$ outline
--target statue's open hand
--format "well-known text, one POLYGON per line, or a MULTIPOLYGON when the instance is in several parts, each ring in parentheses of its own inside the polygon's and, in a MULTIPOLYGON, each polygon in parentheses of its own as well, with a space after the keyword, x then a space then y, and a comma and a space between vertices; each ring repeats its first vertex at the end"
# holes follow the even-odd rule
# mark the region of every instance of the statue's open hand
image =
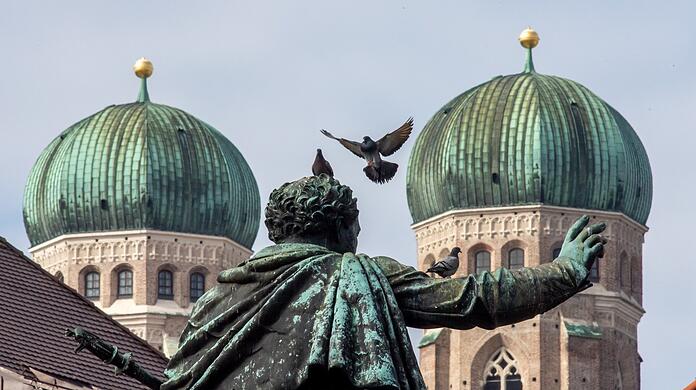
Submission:
POLYGON ((559 257, 566 257, 579 264, 585 269, 585 275, 578 275, 579 279, 583 281, 587 278, 596 258, 602 258, 604 254, 604 245, 608 241, 599 234, 604 231, 606 227, 605 223, 592 224, 588 226, 590 218, 586 214, 576 221, 566 234, 559 257))

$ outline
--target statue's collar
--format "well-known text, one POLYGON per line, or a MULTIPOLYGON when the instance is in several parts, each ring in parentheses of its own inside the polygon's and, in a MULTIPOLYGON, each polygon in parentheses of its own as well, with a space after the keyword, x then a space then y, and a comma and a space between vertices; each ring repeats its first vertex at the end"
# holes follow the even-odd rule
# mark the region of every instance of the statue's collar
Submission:
POLYGON ((319 245, 307 243, 282 243, 280 244, 272 245, 262 249, 251 257, 248 261, 246 262, 273 256, 287 256, 294 257, 299 256, 304 257, 316 255, 335 253, 327 248, 319 245))
POLYGON ((332 251, 322 246, 313 244, 301 243, 284 243, 267 247, 261 250, 249 259, 235 267, 223 271, 219 274, 217 279, 219 283, 242 283, 255 282, 265 278, 272 278, 275 272, 280 269, 309 258, 335 255, 340 256, 342 255, 332 251))

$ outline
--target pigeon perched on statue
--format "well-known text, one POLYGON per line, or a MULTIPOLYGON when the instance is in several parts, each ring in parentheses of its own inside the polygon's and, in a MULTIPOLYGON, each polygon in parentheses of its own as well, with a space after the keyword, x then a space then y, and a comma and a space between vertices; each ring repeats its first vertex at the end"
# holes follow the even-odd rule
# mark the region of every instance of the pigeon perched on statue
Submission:
POLYGON ((389 156, 396 152, 404 144, 411 134, 413 127, 413 118, 409 118, 402 126, 379 139, 375 141, 368 136, 363 137, 363 142, 358 142, 336 137, 324 129, 320 130, 324 135, 338 141, 347 149, 360 158, 366 160, 367 165, 363 170, 367 177, 372 181, 376 183, 382 184, 387 182, 393 178, 398 168, 398 164, 389 162, 382 159, 382 156, 389 156))
POLYGON ((327 174, 330 178, 334 176, 333 170, 330 164, 324 157, 321 149, 317 149, 316 156, 312 166, 312 172, 314 176, 318 176, 321 174, 327 174))
POLYGON ((432 265, 426 272, 429 273, 434 273, 444 278, 448 278, 455 274, 459 266, 459 260, 458 256, 461 251, 460 247, 454 247, 448 256, 432 265))

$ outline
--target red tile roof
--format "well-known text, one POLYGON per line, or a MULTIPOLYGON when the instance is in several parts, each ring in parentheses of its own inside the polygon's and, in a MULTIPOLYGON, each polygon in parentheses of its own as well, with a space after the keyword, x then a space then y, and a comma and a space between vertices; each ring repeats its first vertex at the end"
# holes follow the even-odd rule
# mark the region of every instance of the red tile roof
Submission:
POLYGON ((80 326, 118 347, 120 351, 133 353, 135 360, 145 369, 153 374, 161 377, 167 363, 166 357, 111 318, 74 290, 60 282, 0 236, 0 366, 22 374, 29 367, 55 376, 90 384, 102 389, 128 389, 145 388, 136 381, 123 375, 116 376, 112 367, 103 363, 86 350, 75 355, 76 342, 64 336, 66 329, 80 326))

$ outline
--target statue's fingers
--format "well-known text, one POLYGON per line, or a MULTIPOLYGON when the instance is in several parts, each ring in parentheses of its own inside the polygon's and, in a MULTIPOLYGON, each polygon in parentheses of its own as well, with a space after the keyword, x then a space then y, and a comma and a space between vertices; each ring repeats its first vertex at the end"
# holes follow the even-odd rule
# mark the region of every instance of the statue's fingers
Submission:
POLYGON ((604 249, 604 245, 600 242, 591 247, 588 254, 586 258, 586 265, 587 269, 591 268, 596 258, 601 256, 598 255, 603 254, 604 249))
POLYGON ((594 234, 587 238, 584 242, 585 247, 590 248, 594 246, 595 244, 600 243, 604 244, 603 240, 604 240, 602 236, 598 234, 594 234))
POLYGON ((568 231, 565 238, 566 242, 575 240, 575 239, 583 230, 589 221, 589 217, 586 215, 581 216, 571 227, 568 231))
POLYGON ((599 258, 603 258, 605 254, 605 246, 603 245, 601 250, 599 254, 596 256, 599 258))
POLYGON ((580 241, 584 241, 589 237, 595 234, 597 234, 603 232, 606 228, 606 224, 602 222, 603 223, 599 223, 591 225, 581 231, 580 233, 577 237, 580 241))
POLYGON ((608 242, 608 240, 604 237, 602 237, 602 244, 603 244, 601 252, 598 255, 599 258, 603 258, 605 254, 606 249, 606 245, 608 242))
POLYGON ((605 230, 607 226, 605 222, 599 222, 601 223, 594 224, 589 227, 590 230, 592 234, 597 234, 601 233, 605 230))

